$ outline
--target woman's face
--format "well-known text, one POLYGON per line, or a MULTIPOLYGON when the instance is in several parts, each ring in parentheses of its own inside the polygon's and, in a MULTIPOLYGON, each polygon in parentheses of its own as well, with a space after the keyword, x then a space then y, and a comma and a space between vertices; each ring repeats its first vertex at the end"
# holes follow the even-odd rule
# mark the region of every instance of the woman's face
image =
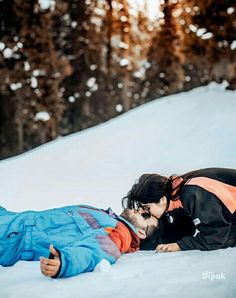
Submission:
POLYGON ((149 213, 153 216, 159 219, 163 214, 166 211, 167 207, 167 201, 166 197, 162 197, 159 203, 153 203, 141 204, 141 207, 144 211, 149 213))

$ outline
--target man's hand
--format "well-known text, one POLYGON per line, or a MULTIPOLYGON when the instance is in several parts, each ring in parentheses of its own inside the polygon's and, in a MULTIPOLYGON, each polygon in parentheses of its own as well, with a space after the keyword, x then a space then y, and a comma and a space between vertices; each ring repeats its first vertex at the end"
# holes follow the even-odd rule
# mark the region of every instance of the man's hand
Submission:
POLYGON ((57 274, 60 268, 61 262, 59 252, 54 248, 52 244, 49 247, 50 252, 54 257, 54 259, 49 259, 44 257, 40 257, 40 267, 42 274, 46 276, 53 277, 57 274))
POLYGON ((156 247, 156 251, 159 252, 174 252, 179 251, 181 250, 178 244, 176 243, 171 243, 167 244, 161 244, 156 247))

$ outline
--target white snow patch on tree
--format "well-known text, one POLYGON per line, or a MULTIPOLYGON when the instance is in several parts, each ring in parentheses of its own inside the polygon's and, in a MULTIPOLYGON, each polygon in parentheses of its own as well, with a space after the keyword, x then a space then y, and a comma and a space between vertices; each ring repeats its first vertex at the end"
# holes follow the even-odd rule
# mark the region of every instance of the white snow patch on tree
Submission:
POLYGON ((118 88, 121 89, 123 88, 123 83, 119 82, 117 85, 118 88))
POLYGON ((50 118, 50 117, 49 113, 45 111, 41 111, 41 112, 36 113, 35 118, 34 116, 35 121, 43 121, 45 122, 49 120, 50 118))
POLYGON ((35 77, 31 77, 31 87, 33 88, 37 88, 38 86, 38 82, 36 78, 35 77))
POLYGON ((9 48, 5 48, 3 52, 3 56, 8 59, 12 57, 13 53, 13 50, 9 48))
POLYGON ((236 48, 236 40, 234 40, 231 44, 230 46, 231 50, 235 50, 236 48))
POLYGON ((23 48, 23 43, 22 42, 18 42, 17 45, 18 48, 23 48))
POLYGON ((234 11, 235 10, 234 7, 229 7, 228 9, 227 7, 227 12, 228 14, 232 14, 234 11))
POLYGON ((91 65, 90 66, 90 70, 92 70, 93 71, 97 69, 97 65, 93 64, 91 65))
POLYGON ((117 104, 116 106, 116 110, 119 114, 120 113, 123 111, 123 106, 121 104, 117 104))
POLYGON ((207 32, 200 37, 205 40, 208 39, 212 38, 213 37, 213 33, 211 32, 207 32))
POLYGON ((138 70, 139 71, 134 72, 133 76, 136 78, 144 78, 145 72, 145 68, 143 67, 138 70))
POLYGON ((0 42, 0 49, 1 51, 4 50, 5 46, 6 45, 2 42, 0 42))
POLYGON ((30 66, 29 62, 27 61, 25 61, 24 64, 24 69, 25 71, 29 71, 31 67, 30 66))
POLYGON ((18 82, 19 83, 14 83, 10 84, 10 88, 12 91, 16 91, 16 90, 21 88, 22 87, 22 83, 18 82))
POLYGON ((192 32, 197 32, 198 28, 196 25, 191 24, 190 23, 189 28, 192 32))
POLYGON ((55 5, 55 1, 53 0, 38 0, 38 2, 40 6, 41 9, 44 10, 50 9, 54 9, 55 5))
POLYGON ((95 77, 91 77, 86 83, 86 84, 89 88, 91 92, 96 91, 98 88, 98 84, 96 83, 96 79, 95 77))
POLYGON ((126 66, 130 64, 128 63, 130 63, 128 59, 124 58, 120 60, 120 65, 122 66, 126 66))
POLYGON ((119 44, 119 48, 126 49, 130 48, 128 47, 130 46, 126 43, 121 41, 119 44))
POLYGON ((45 71, 44 70, 37 69, 33 70, 33 73, 32 73, 34 77, 43 76, 45 75, 45 71))
POLYGON ((97 15, 101 16, 105 16, 106 15, 106 11, 104 9, 97 7, 94 9, 94 13, 97 15))
POLYGON ((128 20, 126 16, 122 15, 120 19, 122 23, 123 22, 127 22, 127 20, 128 20))
POLYGON ((119 47, 119 45, 121 42, 121 40, 119 36, 117 35, 113 35, 111 38, 111 45, 114 47, 119 47))
POLYGON ((75 97, 73 96, 69 96, 68 101, 72 103, 75 102, 75 97))
POLYGON ((163 72, 159 73, 159 77, 162 78, 166 77, 165 76, 165 74, 166 73, 163 72))
POLYGON ((103 26, 102 25, 102 19, 98 17, 94 16, 95 17, 91 17, 91 23, 99 27, 103 26))
POLYGON ((207 29, 205 28, 200 28, 196 31, 196 35, 200 37, 205 33, 206 33, 207 29))
POLYGON ((76 27, 78 23, 76 21, 72 21, 71 23, 71 27, 74 28, 76 27))

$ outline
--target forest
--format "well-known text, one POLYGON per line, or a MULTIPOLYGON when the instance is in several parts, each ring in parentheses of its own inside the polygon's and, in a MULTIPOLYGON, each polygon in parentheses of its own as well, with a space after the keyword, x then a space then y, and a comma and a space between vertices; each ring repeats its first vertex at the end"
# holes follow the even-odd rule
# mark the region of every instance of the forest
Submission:
POLYGON ((152 10, 156 10, 156 18, 150 17, 148 1, 138 1, 119 0, 0 0, 0 160, 22 153, 59 137, 91 127, 115 117, 133 108, 152 100, 205 85, 213 81, 220 83, 226 80, 228 89, 236 90, 236 6, 234 0, 178 0, 158 0, 152 10))

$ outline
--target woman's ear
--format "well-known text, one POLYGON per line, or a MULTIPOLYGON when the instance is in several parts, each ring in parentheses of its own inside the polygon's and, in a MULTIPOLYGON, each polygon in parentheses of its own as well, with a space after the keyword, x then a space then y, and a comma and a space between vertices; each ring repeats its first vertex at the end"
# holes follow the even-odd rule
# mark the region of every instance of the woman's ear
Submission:
POLYGON ((146 232, 142 229, 137 229, 137 233, 139 238, 141 239, 145 239, 146 237, 146 232))

